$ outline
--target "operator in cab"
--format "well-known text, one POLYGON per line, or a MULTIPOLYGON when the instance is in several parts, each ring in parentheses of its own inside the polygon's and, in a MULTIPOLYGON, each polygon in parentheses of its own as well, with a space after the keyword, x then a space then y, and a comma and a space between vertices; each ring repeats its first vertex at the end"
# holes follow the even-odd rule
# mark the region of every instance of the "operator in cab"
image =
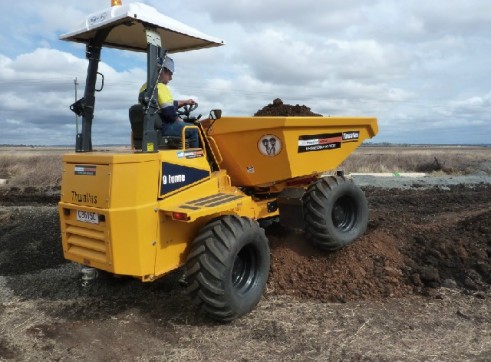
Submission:
MULTIPOLYGON (((162 136, 170 136, 181 137, 182 131, 186 124, 178 117, 177 108, 187 105, 192 105, 196 103, 193 99, 181 100, 174 100, 168 84, 172 79, 174 71, 174 60, 166 55, 162 63, 157 86, 158 92, 158 104, 160 108, 159 112, 162 122, 162 136)), ((189 142, 189 147, 194 148, 199 148, 199 140, 197 131, 195 129, 185 130, 186 134, 186 138, 189 142)), ((142 103, 141 100, 147 88, 147 83, 144 83, 140 89, 139 94, 139 102, 142 103)))

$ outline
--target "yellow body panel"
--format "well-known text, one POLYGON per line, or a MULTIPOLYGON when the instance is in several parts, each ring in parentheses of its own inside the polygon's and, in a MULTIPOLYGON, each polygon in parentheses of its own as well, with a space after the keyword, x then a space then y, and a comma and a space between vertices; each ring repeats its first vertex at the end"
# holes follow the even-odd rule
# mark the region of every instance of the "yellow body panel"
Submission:
POLYGON ((352 153, 365 139, 373 137, 378 131, 376 118, 362 117, 223 117, 212 123, 207 135, 214 139, 222 159, 220 167, 227 170, 232 180, 232 184, 239 186, 259 186, 306 175, 317 174, 334 169, 352 153), (269 139, 274 139, 275 143, 272 148, 269 139))
POLYGON ((74 261, 118 274, 139 275, 153 274, 156 251, 154 245, 157 237, 158 221, 156 196, 158 192, 159 159, 157 154, 116 153, 112 154, 90 153, 64 155, 64 161, 60 208, 63 246, 65 257, 74 261), (99 224, 77 221, 77 210, 94 212, 98 215, 99 224))
POLYGON ((187 248, 202 226, 211 219, 223 214, 233 213, 254 218, 264 215, 275 216, 277 212, 267 213, 264 202, 257 203, 230 184, 230 180, 225 171, 211 172, 208 162, 202 150, 183 151, 169 150, 156 153, 78 153, 64 156, 62 188, 59 206, 64 254, 67 259, 116 274, 133 276, 149 281, 181 266, 185 261, 187 248), (80 211, 95 213, 98 224, 78 220, 76 214, 80 211), (176 169, 198 173, 198 180, 174 174, 176 169), (173 219, 174 213, 186 214, 186 220, 173 219))

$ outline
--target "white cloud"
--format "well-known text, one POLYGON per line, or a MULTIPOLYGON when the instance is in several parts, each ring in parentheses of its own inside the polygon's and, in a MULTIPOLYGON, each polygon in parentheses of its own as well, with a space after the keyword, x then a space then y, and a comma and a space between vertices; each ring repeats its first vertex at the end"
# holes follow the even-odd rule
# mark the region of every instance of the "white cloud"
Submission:
MULTIPOLYGON (((489 68, 491 57, 491 3, 475 0, 462 1, 452 0, 442 3, 418 0, 407 2, 392 0, 302 1, 244 1, 202 0, 198 2, 169 2, 164 5, 161 0, 146 0, 148 4, 181 21, 227 41, 225 47, 175 55, 176 73, 171 85, 176 98, 196 98, 200 104, 199 112, 206 114, 211 108, 222 108, 225 115, 251 115, 277 97, 290 104, 305 104, 317 113, 336 115, 369 115, 379 117, 380 133, 374 141, 413 142, 488 142, 491 138, 491 75, 489 68)), ((91 0, 67 4, 61 0, 32 1, 18 0, 1 14, 0 51, 0 143, 54 144, 74 142, 75 116, 67 109, 74 100, 74 77, 79 81, 78 96, 82 97, 87 65, 84 46, 59 41, 57 36, 78 25, 86 15, 109 5, 109 0, 91 0)), ((146 79, 145 55, 104 49, 99 70, 105 77, 105 88, 97 96, 93 133, 94 143, 129 143, 128 108, 136 101, 138 89, 146 79)))
POLYGON ((360 22, 363 20, 363 9, 368 5, 375 3, 377 1, 359 0, 347 0, 343 1, 327 0, 320 2, 316 0, 292 1, 287 1, 279 2, 275 0, 251 1, 244 0, 234 1, 226 4, 221 0, 204 0, 199 3, 198 7, 211 14, 212 19, 216 22, 235 22, 248 27, 252 25, 260 26, 274 23, 287 24, 298 27, 307 28, 329 30, 336 30, 342 28, 346 28, 346 24, 360 22))

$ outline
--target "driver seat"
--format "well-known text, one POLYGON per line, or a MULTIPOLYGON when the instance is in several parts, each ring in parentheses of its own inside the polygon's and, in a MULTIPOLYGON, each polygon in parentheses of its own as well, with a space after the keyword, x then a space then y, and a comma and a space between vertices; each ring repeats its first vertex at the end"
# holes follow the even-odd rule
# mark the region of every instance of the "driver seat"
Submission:
MULTIPOLYGON (((142 104, 135 104, 129 108, 129 118, 131 126, 132 132, 132 145, 134 149, 142 149, 143 132, 144 114, 144 110, 142 104)), ((155 121, 154 128, 157 132, 158 148, 161 149, 178 149, 182 148, 182 141, 181 137, 175 136, 162 136, 161 130, 162 126, 162 122, 160 117, 156 117, 155 121)), ((189 148, 189 143, 187 139, 185 142, 185 148, 189 148)))
MULTIPOLYGON (((144 110, 142 104, 135 104, 129 108, 129 118, 132 131, 132 145, 134 149, 142 149, 143 132, 144 116, 144 110)), ((154 126, 157 131, 157 138, 160 144, 161 135, 161 131, 160 130, 162 126, 161 122, 160 117, 157 117, 154 126)))

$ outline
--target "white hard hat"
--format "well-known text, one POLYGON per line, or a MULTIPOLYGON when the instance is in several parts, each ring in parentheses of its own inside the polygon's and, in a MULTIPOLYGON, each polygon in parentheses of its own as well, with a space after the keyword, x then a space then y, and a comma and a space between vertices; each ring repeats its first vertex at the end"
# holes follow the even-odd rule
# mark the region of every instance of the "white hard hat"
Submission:
POLYGON ((174 73, 174 63, 173 59, 167 56, 166 56, 163 63, 163 67, 167 69, 172 73, 174 73))

